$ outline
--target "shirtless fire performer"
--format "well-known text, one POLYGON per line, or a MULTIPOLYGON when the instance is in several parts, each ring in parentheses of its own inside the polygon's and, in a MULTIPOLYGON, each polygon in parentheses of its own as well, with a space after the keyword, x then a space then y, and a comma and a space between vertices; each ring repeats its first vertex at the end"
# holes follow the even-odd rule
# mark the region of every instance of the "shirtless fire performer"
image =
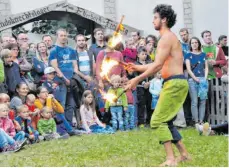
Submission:
POLYGON ((190 159, 184 145, 181 140, 182 138, 180 134, 174 126, 173 121, 184 102, 188 92, 188 83, 183 74, 183 58, 181 45, 175 34, 169 29, 173 27, 176 22, 176 14, 170 5, 166 5, 162 4, 155 7, 154 12, 154 18, 153 20, 154 28, 160 32, 160 40, 158 43, 157 52, 155 58, 155 62, 145 65, 135 65, 129 62, 126 68, 130 71, 136 71, 143 72, 141 75, 129 81, 125 89, 128 90, 136 87, 138 83, 147 77, 151 76, 161 70, 161 73, 164 80, 163 88, 160 95, 156 108, 151 119, 151 128, 155 129, 155 134, 158 136, 160 143, 164 145, 167 157, 165 162, 159 166, 176 166, 178 162, 183 161, 190 159), (172 146, 172 143, 174 143, 180 152, 180 156, 176 159, 174 153, 172 146))

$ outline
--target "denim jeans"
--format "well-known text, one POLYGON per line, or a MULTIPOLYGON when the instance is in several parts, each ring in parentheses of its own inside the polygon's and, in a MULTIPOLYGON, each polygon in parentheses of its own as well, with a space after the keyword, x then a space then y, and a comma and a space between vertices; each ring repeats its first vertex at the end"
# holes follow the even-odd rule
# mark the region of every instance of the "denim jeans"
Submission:
POLYGON ((63 84, 62 84, 58 86, 55 90, 53 94, 56 99, 60 102, 63 107, 65 107, 62 105, 65 105, 66 97, 67 89, 65 85, 63 84))
POLYGON ((137 96, 137 90, 135 90, 131 93, 133 93, 134 101, 135 111, 134 116, 135 126, 137 126, 138 120, 138 106, 137 101, 138 103, 137 96))
POLYGON ((58 76, 57 78, 56 76, 55 81, 61 83, 55 91, 54 94, 53 92, 55 98, 60 102, 63 107, 65 107, 67 92, 67 88, 65 84, 62 82, 64 82, 62 78, 61 80, 58 76))
POLYGON ((64 114, 60 113, 56 113, 56 117, 60 120, 63 121, 63 124, 65 128, 67 131, 67 132, 71 132, 73 129, 69 123, 66 119, 64 114))
POLYGON ((113 128, 108 125, 107 124, 106 128, 104 128, 96 124, 91 126, 90 127, 90 131, 91 129, 92 133, 99 134, 110 134, 114 133, 114 132, 113 128))
POLYGON ((135 126, 134 113, 135 115, 135 106, 130 104, 128 105, 128 109, 124 114, 124 122, 125 130, 133 129, 135 126))
POLYGON ((110 108, 111 113, 112 117, 112 120, 111 118, 112 122, 112 126, 115 132, 119 127, 119 130, 124 130, 123 125, 123 116, 122 118, 123 112, 123 107, 119 106, 113 106, 111 107, 110 108))
POLYGON ((99 110, 101 113, 106 112, 104 111, 105 103, 102 97, 101 93, 98 92, 97 95, 97 103, 99 110))
POLYGON ((17 141, 21 141, 25 139, 25 132, 23 131, 18 132, 14 137, 14 140, 17 141))
MULTIPOLYGON (((73 93, 71 88, 66 86, 63 82, 60 86, 59 84, 59 88, 55 91, 54 95, 55 97, 60 103, 65 110, 65 116, 67 120, 71 125, 72 123, 72 121, 75 108, 76 105, 73 97, 73 93)), ((56 81, 59 81, 59 79, 62 83, 63 81, 63 80, 59 78, 56 78, 56 81)))
POLYGON ((192 117, 195 122, 203 122, 205 114, 205 111, 206 99, 201 100, 200 98, 199 107, 199 111, 198 108, 198 94, 199 84, 192 79, 190 79, 188 80, 189 86, 189 90, 191 101, 191 109, 192 117))
POLYGON ((153 111, 156 107, 157 101, 158 103, 159 96, 155 95, 152 95, 152 99, 151 108, 153 111))
POLYGON ((13 145, 15 142, 15 140, 11 137, 2 129, 0 129, 0 148, 2 148, 7 145, 10 144, 8 145, 13 145))
POLYGON ((76 109, 76 105, 75 101, 73 97, 73 93, 71 88, 66 88, 68 89, 67 94, 65 108, 65 116, 67 120, 70 124, 72 124, 73 116, 76 109))

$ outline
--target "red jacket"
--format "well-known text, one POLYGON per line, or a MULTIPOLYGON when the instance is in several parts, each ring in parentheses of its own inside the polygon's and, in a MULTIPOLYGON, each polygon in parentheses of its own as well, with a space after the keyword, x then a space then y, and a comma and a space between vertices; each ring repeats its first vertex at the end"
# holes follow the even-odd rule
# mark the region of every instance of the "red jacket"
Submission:
POLYGON ((4 130, 9 136, 14 137, 16 134, 15 128, 13 123, 12 120, 11 120, 8 118, 6 118, 0 117, 0 128, 4 130))
POLYGON ((216 55, 217 55, 216 59, 216 63, 213 68, 216 74, 216 75, 217 78, 221 78, 223 74, 222 71, 221 67, 225 66, 227 63, 224 52, 223 51, 221 47, 217 47, 216 45, 216 55))
POLYGON ((137 57, 136 59, 137 55, 137 50, 135 49, 125 48, 127 49, 123 50, 122 55, 123 53, 124 60, 126 63, 131 62, 133 63, 136 62, 137 57))

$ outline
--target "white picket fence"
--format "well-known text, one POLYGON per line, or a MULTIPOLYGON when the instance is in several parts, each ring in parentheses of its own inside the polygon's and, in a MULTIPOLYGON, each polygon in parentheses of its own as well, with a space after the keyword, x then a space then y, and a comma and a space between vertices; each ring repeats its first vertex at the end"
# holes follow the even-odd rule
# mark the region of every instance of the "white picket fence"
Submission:
POLYGON ((210 105, 210 110, 209 108, 210 114, 208 119, 209 123, 214 125, 219 124, 225 121, 228 121, 228 83, 223 82, 222 81, 220 86, 217 79, 215 84, 213 84, 213 80, 211 80, 209 84, 211 85, 211 91, 210 89, 211 94, 211 98, 212 99, 208 100, 210 105))

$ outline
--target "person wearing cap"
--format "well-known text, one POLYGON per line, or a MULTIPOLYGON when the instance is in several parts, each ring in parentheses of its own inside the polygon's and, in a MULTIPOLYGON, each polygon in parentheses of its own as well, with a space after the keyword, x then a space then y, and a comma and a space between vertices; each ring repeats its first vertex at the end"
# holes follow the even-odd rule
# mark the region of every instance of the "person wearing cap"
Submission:
POLYGON ((42 86, 46 87, 50 94, 53 94, 55 98, 59 101, 61 101, 61 97, 63 94, 62 89, 61 91, 60 86, 64 84, 64 81, 61 82, 61 80, 55 80, 56 78, 56 72, 54 68, 52 67, 49 67, 45 68, 44 72, 46 79, 42 85, 42 86))

